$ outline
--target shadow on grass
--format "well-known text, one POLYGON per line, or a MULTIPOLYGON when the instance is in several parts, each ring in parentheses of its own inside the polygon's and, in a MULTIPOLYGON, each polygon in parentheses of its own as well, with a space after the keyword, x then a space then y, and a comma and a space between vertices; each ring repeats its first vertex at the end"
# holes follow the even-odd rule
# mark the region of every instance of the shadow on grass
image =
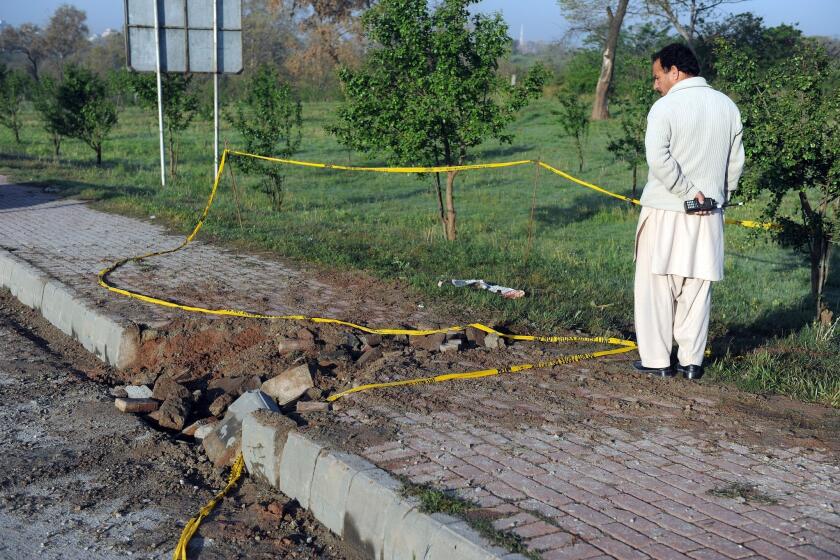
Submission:
POLYGON ((541 225, 552 226, 563 226, 574 223, 587 221, 603 209, 603 205, 593 206, 578 206, 564 207, 557 205, 549 205, 547 206, 536 206, 534 212, 534 217, 541 225))
POLYGON ((515 156, 518 158, 526 159, 525 154, 537 148, 533 145, 520 145, 514 144, 512 145, 505 145, 483 151, 481 155, 482 160, 488 160, 494 158, 507 158, 515 156))

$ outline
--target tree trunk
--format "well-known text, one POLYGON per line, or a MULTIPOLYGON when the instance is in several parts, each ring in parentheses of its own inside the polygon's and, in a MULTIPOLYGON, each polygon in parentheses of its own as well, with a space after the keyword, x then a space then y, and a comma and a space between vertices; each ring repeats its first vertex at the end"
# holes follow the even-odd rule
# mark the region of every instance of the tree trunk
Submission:
POLYGON ((60 154, 61 136, 55 133, 53 133, 52 141, 54 146, 54 160, 58 161, 60 154))
POLYGON ((447 240, 452 241, 456 240, 457 235, 456 224, 456 213, 454 203, 454 181, 458 171, 447 171, 446 194, 446 210, 445 223, 447 240))
POLYGON ((21 143, 19 132, 19 128, 17 127, 13 127, 14 134, 16 143, 19 144, 21 143))
POLYGON ((444 236, 446 236, 447 230, 447 224, 445 212, 443 199, 443 195, 440 178, 440 172, 435 173, 435 183, 439 212, 441 223, 443 230, 444 236))
POLYGON ((831 252, 831 244, 828 238, 822 237, 813 241, 813 248, 811 254, 811 281, 812 293, 815 297, 817 318, 819 319, 823 312, 825 305, 823 298, 824 290, 828 277, 831 252))
POLYGON ((632 169, 632 197, 634 198, 636 197, 637 189, 637 173, 638 165, 634 163, 632 169))
POLYGON ((597 83, 591 118, 593 120, 605 120, 609 118, 608 103, 608 93, 613 76, 617 45, 622 24, 626 13, 629 0, 620 0, 615 15, 608 6, 607 11, 609 26, 607 41, 603 52, 601 72, 597 83))
POLYGON ((817 320, 819 320, 824 310, 823 294, 828 277, 831 252, 831 240, 826 234, 823 222, 828 210, 828 202, 822 202, 818 207, 817 213, 813 210, 805 193, 801 190, 799 194, 802 213, 809 230, 809 251, 811 274, 811 291, 815 299, 817 320))
POLYGON ((96 163, 98 166, 101 165, 102 161, 102 146, 101 144, 97 144, 94 148, 96 153, 96 163))

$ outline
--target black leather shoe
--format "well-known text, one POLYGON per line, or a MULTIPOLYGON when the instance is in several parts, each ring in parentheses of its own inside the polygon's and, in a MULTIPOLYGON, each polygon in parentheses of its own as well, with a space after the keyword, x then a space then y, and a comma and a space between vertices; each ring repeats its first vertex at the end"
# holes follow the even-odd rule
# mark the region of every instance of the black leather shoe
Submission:
POLYGON ((702 366, 696 365, 689 365, 685 366, 677 364, 677 371, 682 374, 684 378, 691 380, 695 380, 699 379, 703 376, 704 370, 702 366))
POLYGON ((664 368, 650 368, 643 366, 641 360, 636 360, 638 361, 634 361, 633 366, 637 371, 657 376, 664 377, 674 377, 676 374, 671 366, 664 368))

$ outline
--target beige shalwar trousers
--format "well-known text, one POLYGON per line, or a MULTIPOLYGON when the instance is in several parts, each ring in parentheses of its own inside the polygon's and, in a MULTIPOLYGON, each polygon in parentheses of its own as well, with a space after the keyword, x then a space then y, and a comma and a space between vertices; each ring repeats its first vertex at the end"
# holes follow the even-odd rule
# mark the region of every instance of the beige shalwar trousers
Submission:
MULTIPOLYGON (((681 365, 702 365, 707 341, 711 302, 712 280, 664 273, 663 270, 677 270, 683 267, 663 265, 660 258, 663 242, 670 252, 674 239, 657 239, 657 236, 667 238, 674 229, 670 220, 677 220, 679 225, 686 219, 682 216, 673 216, 665 211, 644 209, 637 234, 636 245, 635 299, 634 304, 636 335, 643 367, 662 368, 671 366, 671 351, 675 340, 678 346, 678 360, 681 365)), ((717 253, 718 245, 722 246, 722 235, 717 239, 717 224, 713 219, 703 224, 703 231, 708 225, 714 234, 710 236, 705 230, 700 233, 701 246, 707 245, 717 253)), ((710 266, 713 270, 704 276, 717 277, 717 266, 710 266)), ((719 259, 702 259, 711 264, 719 259)), ((698 247, 693 244, 690 250, 694 250, 698 247)), ((681 253, 677 250, 671 258, 681 253)))

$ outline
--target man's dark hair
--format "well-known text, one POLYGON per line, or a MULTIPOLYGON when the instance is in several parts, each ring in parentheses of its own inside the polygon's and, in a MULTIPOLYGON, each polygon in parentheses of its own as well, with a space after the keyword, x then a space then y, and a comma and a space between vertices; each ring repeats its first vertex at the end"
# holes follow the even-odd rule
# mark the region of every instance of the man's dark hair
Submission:
POLYGON ((691 76, 698 76, 700 72, 699 64, 695 55, 687 46, 681 43, 673 43, 666 46, 659 51, 653 54, 651 58, 652 62, 659 60, 662 67, 667 73, 674 65, 681 71, 691 76))

